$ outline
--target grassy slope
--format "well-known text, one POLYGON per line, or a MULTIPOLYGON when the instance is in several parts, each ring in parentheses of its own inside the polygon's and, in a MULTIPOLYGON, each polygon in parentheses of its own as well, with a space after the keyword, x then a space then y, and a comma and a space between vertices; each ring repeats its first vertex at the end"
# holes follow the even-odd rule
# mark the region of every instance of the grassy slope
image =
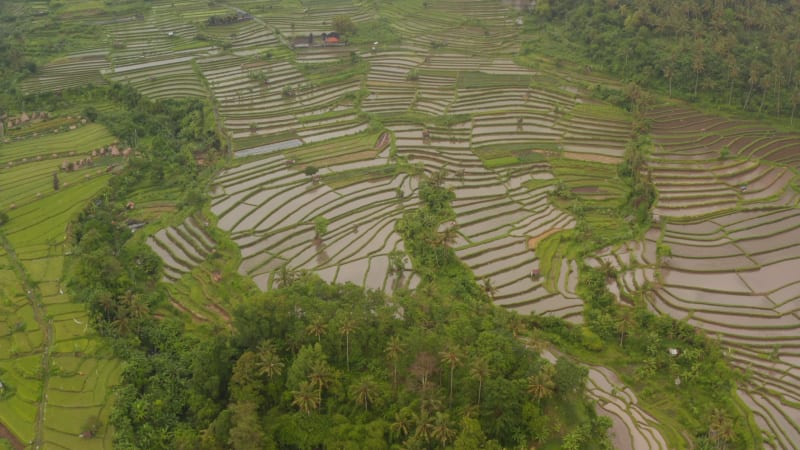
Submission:
MULTIPOLYGON (((11 341, 9 354, 0 354, 0 366, 5 372, 1 377, 14 391, 14 395, 0 401, 0 419, 25 442, 46 443, 54 448, 81 448, 94 449, 111 448, 111 433, 105 428, 100 439, 82 440, 77 437, 89 416, 97 416, 106 424, 110 410, 110 388, 119 380, 120 365, 87 327, 88 317, 82 305, 73 303, 60 289, 64 262, 70 253, 64 244, 68 222, 108 183, 109 175, 91 168, 62 175, 60 191, 53 191, 51 171, 57 170, 58 162, 47 160, 19 164, 0 173, 0 182, 8 196, 3 199, 18 206, 9 212, 10 222, 0 230, 10 252, 4 252, 7 269, 0 271, 0 292, 9 293, 2 307, 12 311, 4 326, 17 331, 1 339, 11 341), (36 416, 43 405, 47 405, 42 427, 36 416), (47 354, 47 361, 43 363, 42 354, 47 354), (43 364, 50 370, 42 373, 43 364)), ((17 152, 46 154, 61 152, 68 148, 82 155, 115 139, 101 125, 90 125, 75 131, 33 138, 0 147, 0 154, 16 159, 17 152)))

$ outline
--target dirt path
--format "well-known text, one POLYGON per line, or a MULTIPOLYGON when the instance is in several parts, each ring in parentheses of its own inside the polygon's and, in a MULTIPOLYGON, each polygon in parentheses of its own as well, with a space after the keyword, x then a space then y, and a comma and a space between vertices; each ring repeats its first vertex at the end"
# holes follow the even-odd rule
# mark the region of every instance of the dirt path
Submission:
POLYGON ((34 317, 44 334, 43 344, 42 367, 43 372, 41 396, 38 407, 36 419, 35 434, 33 444, 33 448, 41 448, 43 441, 43 434, 45 415, 47 403, 47 393, 50 377, 50 354, 53 343, 53 336, 52 321, 48 319, 41 300, 41 296, 35 284, 31 282, 25 269, 16 254, 14 249, 4 236, 0 235, 0 242, 6 251, 8 259, 22 284, 25 290, 27 299, 34 313, 34 317))
POLYGON ((206 322, 207 320, 205 317, 195 312, 184 306, 175 300, 171 298, 170 300, 170 304, 177 309, 191 316, 193 322, 198 323, 206 322))
POLYGON ((562 230, 562 228, 556 228, 552 228, 536 236, 529 239, 528 242, 528 249, 535 250, 539 242, 552 235, 562 230))
POLYGON ((214 303, 212 303, 208 305, 209 309, 214 311, 220 315, 225 321, 226 323, 230 324, 231 320, 231 317, 227 311, 225 310, 220 306, 214 303))
POLYGON ((17 450, 24 450, 25 448, 24 444, 2 423, 0 421, 0 439, 6 439, 10 444, 12 449, 17 450))

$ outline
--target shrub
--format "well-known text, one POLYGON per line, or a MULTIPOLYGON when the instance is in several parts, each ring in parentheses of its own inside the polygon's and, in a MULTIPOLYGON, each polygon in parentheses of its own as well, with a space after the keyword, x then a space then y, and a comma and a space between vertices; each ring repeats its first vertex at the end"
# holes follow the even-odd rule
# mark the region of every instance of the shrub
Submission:
POLYGON ((587 327, 581 327, 581 343, 587 350, 598 352, 603 350, 603 342, 601 338, 595 333, 587 327))
POLYGON ((85 108, 84 108, 82 112, 82 115, 87 118, 90 122, 95 122, 98 116, 98 112, 94 106, 89 106, 85 108))
POLYGON ((282 97, 285 98, 291 98, 296 96, 296 90, 294 87, 290 86, 285 86, 282 91, 282 97))
POLYGON ((336 31, 343 34, 353 34, 356 30, 356 26, 348 16, 339 15, 333 18, 332 22, 332 26, 334 29, 336 31))
POLYGON ((321 216, 317 216, 314 220, 314 227, 317 240, 320 239, 327 233, 329 221, 325 217, 321 216))

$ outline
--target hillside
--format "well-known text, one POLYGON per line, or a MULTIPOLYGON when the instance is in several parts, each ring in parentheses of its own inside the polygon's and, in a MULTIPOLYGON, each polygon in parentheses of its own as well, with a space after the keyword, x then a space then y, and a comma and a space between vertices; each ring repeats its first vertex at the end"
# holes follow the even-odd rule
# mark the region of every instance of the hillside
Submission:
POLYGON ((775 2, 754 7, 613 2, 608 12, 578 0, 557 4, 474 0, 334 1, 330 0, 37 2, 4 0, 0 2, 0 119, 0 448, 533 448, 794 448, 800 440, 800 368, 797 361, 800 246, 800 132, 795 117, 796 51, 770 40, 772 30, 794 43, 796 27, 767 24, 798 23, 796 6, 775 2), (676 22, 682 13, 698 32, 694 42, 676 22), (663 77, 654 74, 668 53, 675 55, 663 77), (630 53, 596 46, 613 40, 630 53), (762 45, 768 56, 754 56, 753 45, 762 45))

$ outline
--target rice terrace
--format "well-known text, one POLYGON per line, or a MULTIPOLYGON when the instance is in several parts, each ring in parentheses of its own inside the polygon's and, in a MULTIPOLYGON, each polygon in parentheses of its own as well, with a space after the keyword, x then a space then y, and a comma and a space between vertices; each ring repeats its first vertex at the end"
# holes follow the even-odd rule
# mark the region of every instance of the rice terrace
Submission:
POLYGON ((475 449, 800 449, 800 118, 800 6, 795 2, 464 0, 0 0, 0 449, 475 449))

